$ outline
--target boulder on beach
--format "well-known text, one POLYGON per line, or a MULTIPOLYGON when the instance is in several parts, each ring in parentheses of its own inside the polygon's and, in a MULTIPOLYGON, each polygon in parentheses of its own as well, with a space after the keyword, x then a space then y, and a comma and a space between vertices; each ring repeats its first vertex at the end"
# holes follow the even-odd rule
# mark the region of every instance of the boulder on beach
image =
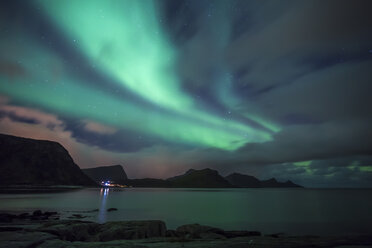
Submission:
POLYGON ((257 231, 226 231, 218 228, 207 226, 196 224, 187 224, 189 225, 184 225, 177 228, 176 231, 177 235, 175 236, 182 236, 184 237, 198 239, 198 238, 205 239, 218 239, 231 238, 242 237, 257 236, 261 236, 261 233, 257 231))
POLYGON ((328 247, 339 247, 347 245, 356 245, 366 247, 366 245, 372 245, 372 237, 368 235, 342 236, 327 237, 307 236, 262 236, 259 232, 245 231, 225 231, 218 228, 196 224, 192 224, 180 226, 177 230, 167 230, 164 222, 156 220, 144 221, 126 221, 110 222, 103 224, 91 222, 75 220, 50 221, 43 223, 37 222, 39 225, 33 225, 27 220, 23 227, 19 222, 16 226, 12 223, 8 225, 3 223, 0 229, 0 248, 63 248, 67 247, 76 248, 135 248, 158 247, 175 248, 186 247, 191 248, 195 247, 212 248, 218 248, 233 247, 237 248, 254 247, 286 248, 309 247, 319 248, 328 247))
POLYGON ((127 221, 109 222, 104 224, 100 224, 91 222, 74 220, 70 221, 63 221, 51 222, 44 225, 38 230, 47 232, 58 236, 60 239, 70 241, 106 241, 126 239, 140 239, 158 237, 166 237, 166 226, 164 222, 156 220, 142 221, 127 221))
POLYGON ((225 237, 230 238, 242 237, 257 236, 261 236, 261 232, 255 231, 225 231, 224 234, 225 237))
POLYGON ((75 241, 95 241, 95 235, 99 232, 99 228, 100 224, 91 222, 75 220, 64 220, 60 221, 52 221, 45 224, 39 228, 39 231, 46 232, 58 236, 60 240, 75 241))
POLYGON ((98 241, 106 241, 122 239, 140 239, 158 237, 166 237, 166 226, 163 221, 155 220, 148 221, 130 221, 110 222, 100 225, 100 231, 98 235, 98 241))
POLYGON ((43 232, 26 232, 12 231, 10 232, 0 232, 0 248, 14 248, 33 247, 37 247, 37 245, 42 243, 47 240, 51 240, 57 238, 57 237, 51 234, 43 232))
POLYGON ((13 220, 19 221, 23 220, 23 221, 27 219, 27 220, 40 221, 44 221, 49 219, 49 217, 53 216, 53 219, 59 218, 58 213, 56 212, 43 212, 40 210, 36 210, 31 214, 27 213, 23 213, 16 215, 15 214, 3 213, 0 214, 0 223, 8 223, 13 222, 13 220))
POLYGON ((198 224, 186 224, 188 225, 183 225, 177 228, 176 231, 179 234, 189 238, 201 238, 206 237, 206 234, 211 234, 211 233, 215 234, 222 235, 224 234, 224 230, 218 228, 207 226, 202 225, 198 224))

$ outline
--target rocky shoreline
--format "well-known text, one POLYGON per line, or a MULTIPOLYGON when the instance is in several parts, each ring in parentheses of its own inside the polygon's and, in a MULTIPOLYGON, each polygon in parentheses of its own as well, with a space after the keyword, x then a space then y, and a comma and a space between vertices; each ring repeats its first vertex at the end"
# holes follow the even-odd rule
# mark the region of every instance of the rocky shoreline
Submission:
POLYGON ((127 248, 160 247, 200 247, 204 248, 215 247, 232 247, 236 248, 257 247, 265 248, 270 247, 338 247, 354 245, 361 247, 370 247, 372 243, 372 236, 364 235, 321 237, 317 236, 286 236, 278 234, 264 235, 257 231, 228 231, 213 227, 196 224, 183 225, 173 230, 167 229, 165 222, 158 220, 136 221, 126 221, 108 222, 101 224, 94 222, 78 220, 60 220, 58 212, 43 212, 38 210, 31 213, 12 214, 6 213, 0 214, 0 248, 49 248, 53 247, 60 248, 64 247, 79 248, 101 247, 110 248, 122 247, 127 248))

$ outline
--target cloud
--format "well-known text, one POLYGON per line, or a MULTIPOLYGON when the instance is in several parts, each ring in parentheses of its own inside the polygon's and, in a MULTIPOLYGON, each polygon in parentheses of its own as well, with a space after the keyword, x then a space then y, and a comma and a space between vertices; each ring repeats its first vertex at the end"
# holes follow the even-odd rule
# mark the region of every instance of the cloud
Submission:
POLYGON ((284 163, 282 164, 269 166, 265 172, 268 176, 273 176, 280 178, 288 177, 303 185, 311 187, 340 187, 344 188, 349 187, 372 187, 372 173, 365 170, 364 168, 370 168, 369 164, 372 162, 372 157, 349 156, 351 157, 328 159, 311 161, 311 164, 299 166, 295 166, 293 163, 284 163))
POLYGON ((0 112, 7 115, 20 119, 29 120, 33 120, 33 121, 49 128, 53 128, 55 126, 60 126, 63 124, 62 121, 58 119, 56 115, 46 113, 36 109, 29 108, 7 104, 8 100, 6 98, 2 98, 0 102, 0 112))
MULTIPOLYGON (((114 148, 110 149, 99 143, 95 144, 80 137, 81 132, 74 129, 69 129, 71 124, 67 122, 55 115, 31 108, 15 106, 8 103, 9 99, 0 95, 0 111, 6 111, 20 117, 35 120, 33 123, 25 122, 19 118, 11 118, 6 115, 0 117, 0 127, 1 133, 42 140, 49 140, 58 142, 64 146, 77 164, 82 168, 86 168, 105 165, 119 164, 123 165, 128 175, 132 178, 153 177, 166 178, 175 174, 173 173, 183 173, 188 164, 188 160, 180 161, 180 149, 177 147, 173 148, 165 147, 160 145, 154 146, 154 143, 149 144, 145 137, 141 144, 139 142, 135 152, 128 152, 134 148, 127 145, 118 143, 114 140, 110 139, 103 139, 103 141, 114 142, 114 148)), ((120 140, 123 140, 131 145, 134 142, 125 139, 125 134, 118 130, 116 134, 120 140)), ((89 136, 92 137, 103 137, 102 132, 95 132, 97 136, 89 136)), ((100 124, 99 131, 102 131, 100 124)), ((129 139, 135 139, 134 136, 129 139)))
POLYGON ((372 119, 369 115, 369 107, 372 103, 370 95, 372 88, 370 81, 372 77, 372 73, 370 69, 372 66, 372 61, 355 61, 353 62, 342 63, 312 72, 286 85, 273 90, 257 98, 256 104, 268 115, 283 122, 286 116, 293 114, 299 114, 315 121, 323 122, 330 121, 341 121, 353 119, 364 119, 368 121, 372 119))
POLYGON ((18 115, 36 120, 38 121, 34 123, 29 123, 21 121, 17 119, 12 119, 7 116, 0 118, 0 129, 2 133, 7 134, 36 139, 57 141, 62 144, 68 151, 78 165, 82 167, 87 167, 104 164, 119 163, 123 163, 124 154, 106 151, 95 146, 91 146, 80 142, 75 139, 71 131, 65 129, 65 123, 56 116, 54 115, 30 108, 8 105, 0 107, 0 108, 12 111, 18 115), (51 128, 51 123, 54 126, 51 128))
POLYGON ((117 129, 112 127, 95 122, 87 120, 83 120, 84 127, 87 131, 94 132, 100 134, 113 134, 117 132, 117 129))
POLYGON ((274 9, 277 5, 270 0, 256 9, 258 13, 250 15, 255 26, 241 34, 238 38, 231 43, 227 54, 230 63, 235 70, 246 68, 248 72, 241 81, 258 90, 278 84, 286 83, 291 80, 318 67, 322 64, 332 63, 341 57, 352 57, 363 51, 367 54, 372 40, 372 36, 369 31, 372 26, 372 21, 369 17, 369 10, 372 6, 371 1, 359 0, 351 2, 346 0, 340 1, 310 1, 300 2, 294 1, 284 2, 283 7, 274 9))
POLYGON ((274 135, 273 141, 260 144, 254 143, 248 144, 243 148, 238 151, 249 161, 259 163, 272 163, 310 160, 320 158, 330 158, 338 156, 359 155, 372 155, 372 134, 369 123, 357 121, 347 121, 349 122, 337 123, 332 122, 319 125, 297 125, 289 127, 274 135))

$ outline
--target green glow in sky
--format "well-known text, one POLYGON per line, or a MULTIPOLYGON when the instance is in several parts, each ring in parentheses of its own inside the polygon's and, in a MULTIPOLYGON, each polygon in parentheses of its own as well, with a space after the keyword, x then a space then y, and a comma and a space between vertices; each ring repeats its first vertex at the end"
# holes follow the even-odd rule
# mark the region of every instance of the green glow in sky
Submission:
POLYGON ((372 172, 372 166, 361 166, 359 167, 360 171, 365 172, 372 172))
POLYGON ((178 81, 173 69, 175 61, 175 51, 169 43, 162 30, 156 12, 156 7, 153 1, 119 0, 102 1, 98 0, 80 1, 71 0, 63 1, 49 1, 42 0, 38 1, 45 9, 47 13, 65 32, 68 38, 101 70, 114 78, 125 87, 156 104, 174 109, 189 107, 192 103, 192 99, 182 93, 179 86, 178 81))
MULTIPOLYGON (((140 132, 174 142, 205 147, 214 147, 229 150, 237 149, 247 141, 244 131, 251 130, 250 139, 263 140, 271 138, 265 132, 252 130, 247 126, 231 121, 225 121, 224 125, 221 125, 222 121, 216 117, 211 118, 209 122, 187 119, 176 118, 171 114, 167 114, 140 107, 125 100, 98 90, 70 76, 65 73, 61 78, 53 80, 52 66, 61 65, 57 57, 51 52, 29 43, 30 47, 24 46, 20 51, 23 55, 20 62, 30 73, 29 77, 9 79, 1 75, 1 81, 6 83, 0 84, 0 91, 20 101, 43 107, 48 110, 82 119, 86 118, 117 127, 140 132)), ((11 56, 11 53, 3 55, 11 56)))
POLYGON ((131 0, 121 1, 75 0, 57 1, 35 0, 34 5, 41 5, 42 9, 66 37, 66 41, 73 45, 98 71, 113 80, 107 83, 118 85, 151 104, 150 107, 144 107, 99 89, 95 85, 68 72, 66 64, 55 52, 38 44, 30 38, 18 37, 18 40, 27 40, 16 54, 6 47, 13 43, 12 38, 2 40, 3 56, 9 60, 18 61, 27 71, 27 77, 11 78, 1 74, 1 80, 8 83, 0 84, 0 92, 18 101, 28 103, 52 112, 81 119, 89 119, 117 127, 142 133, 175 143, 192 145, 200 147, 212 147, 233 151, 248 142, 265 142, 272 139, 268 122, 256 119, 264 128, 255 128, 241 122, 211 113, 207 109, 194 104, 193 97, 181 89, 180 82, 174 67, 177 59, 177 52, 170 42, 162 27, 155 2, 131 0), (55 78, 54 66, 62 72, 55 78))
POLYGON ((312 162, 313 161, 301 161, 299 162, 294 162, 293 164, 296 166, 305 166, 305 167, 309 166, 312 162))

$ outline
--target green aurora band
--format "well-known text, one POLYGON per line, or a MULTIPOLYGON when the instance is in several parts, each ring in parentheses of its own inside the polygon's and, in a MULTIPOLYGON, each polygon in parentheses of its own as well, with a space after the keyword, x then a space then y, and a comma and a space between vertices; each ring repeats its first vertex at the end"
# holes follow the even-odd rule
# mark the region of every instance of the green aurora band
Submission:
POLYGON ((147 0, 140 1, 134 0, 118 1, 78 0, 56 1, 38 0, 33 3, 42 6, 45 12, 71 41, 75 40, 78 49, 103 74, 113 79, 112 83, 119 82, 121 87, 132 92, 157 108, 161 108, 168 111, 158 111, 138 105, 90 86, 88 82, 67 73, 60 58, 52 51, 31 40, 21 46, 15 58, 10 45, 14 43, 13 38, 4 39, 1 43, 3 57, 11 61, 18 60, 28 73, 27 78, 21 77, 13 78, 0 74, 0 92, 20 102, 81 119, 89 119, 120 128, 140 132, 172 142, 203 147, 213 147, 226 150, 234 150, 249 142, 265 142, 271 140, 272 133, 280 129, 264 128, 270 126, 269 122, 258 117, 256 121, 262 128, 258 128, 233 120, 210 114, 206 108, 201 108, 193 102, 193 98, 182 90, 174 68, 177 58, 176 50, 170 43, 160 24, 155 2, 147 0), (59 78, 55 78, 51 65, 57 65, 64 73, 59 78))

